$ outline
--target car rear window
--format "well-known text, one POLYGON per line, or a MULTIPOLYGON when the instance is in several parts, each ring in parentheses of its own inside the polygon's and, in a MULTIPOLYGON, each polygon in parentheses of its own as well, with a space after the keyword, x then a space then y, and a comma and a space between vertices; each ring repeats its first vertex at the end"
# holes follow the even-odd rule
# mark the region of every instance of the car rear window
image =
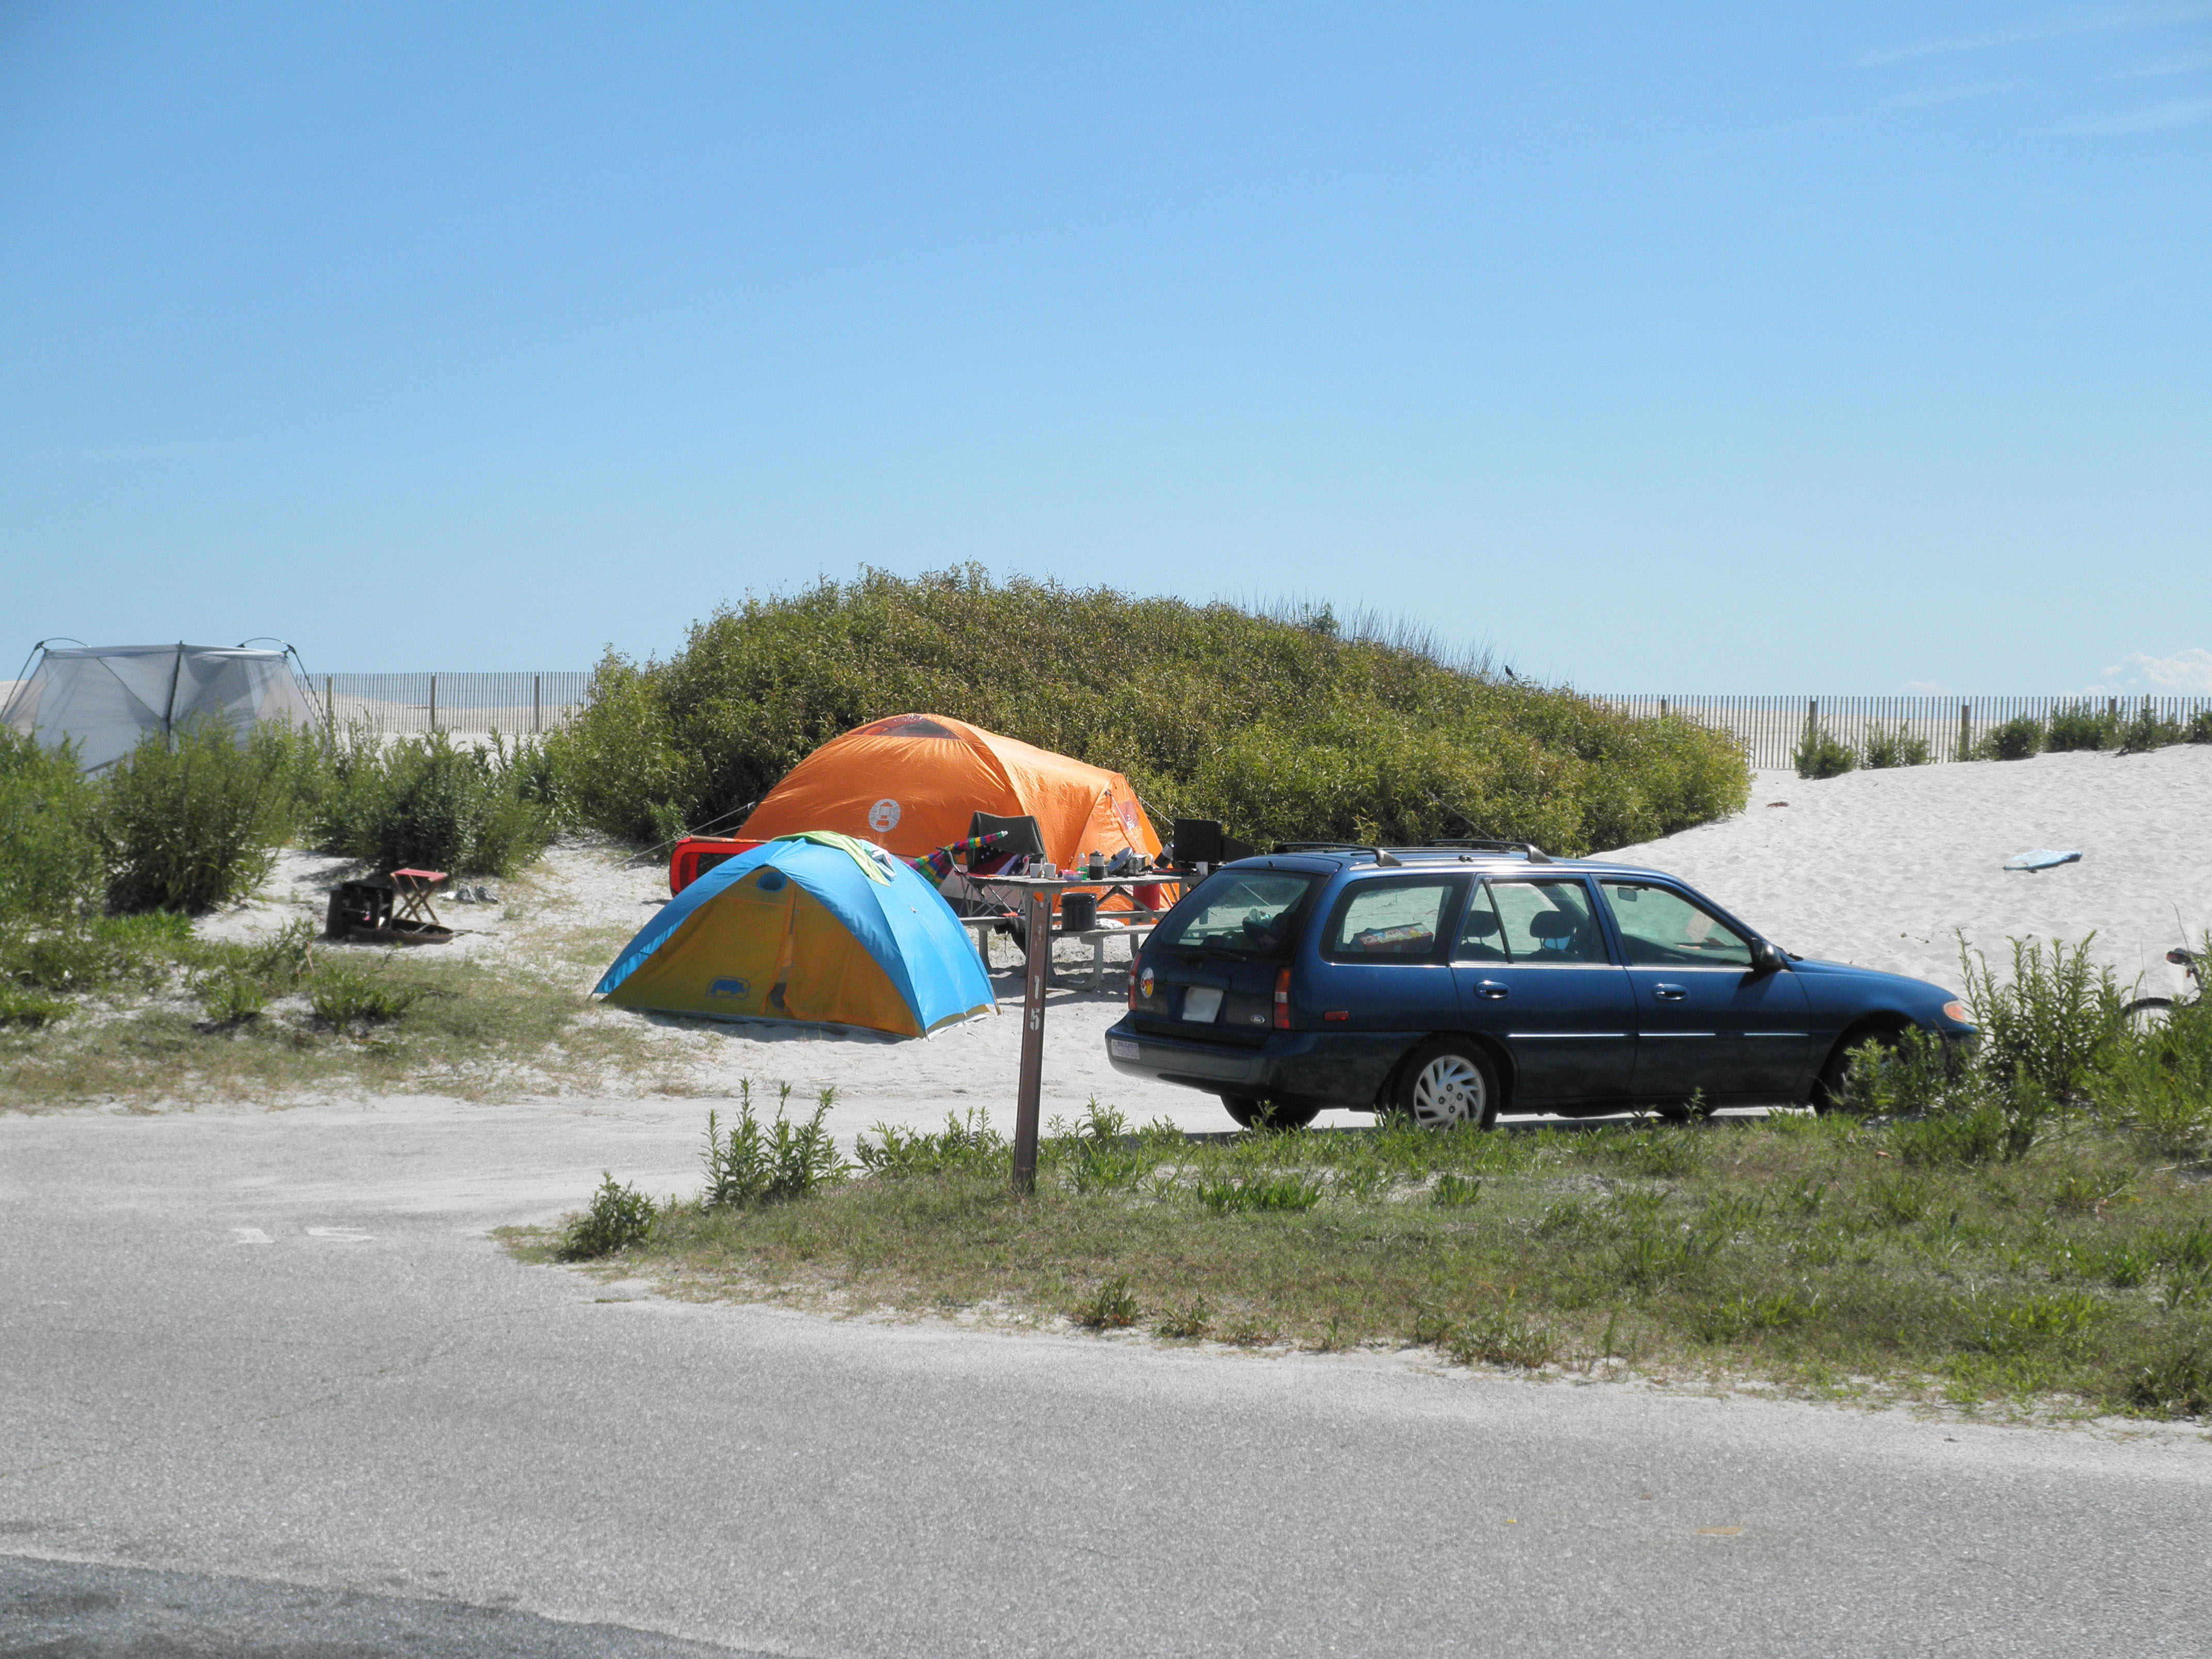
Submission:
POLYGON ((1435 956, 1442 921, 1458 883, 1449 880, 1364 883, 1353 888, 1341 906, 1324 945, 1324 954, 1335 960, 1425 960, 1435 956))
POLYGON ((1279 955, 1295 934, 1305 902, 1320 878, 1291 872, 1231 869, 1216 872, 1184 899, 1159 926, 1154 942, 1177 950, 1217 950, 1249 957, 1279 955))

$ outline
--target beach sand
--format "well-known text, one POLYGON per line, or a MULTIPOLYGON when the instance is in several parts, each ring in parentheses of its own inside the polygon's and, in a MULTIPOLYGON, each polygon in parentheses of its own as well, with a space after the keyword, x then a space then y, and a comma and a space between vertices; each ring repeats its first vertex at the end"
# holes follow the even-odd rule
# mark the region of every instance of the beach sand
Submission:
POLYGON ((2094 934, 2092 957, 2147 994, 2172 994, 2186 982, 2163 954, 2177 944, 2197 945, 2212 922, 2212 745, 2182 745, 2132 756, 2089 752, 1853 773, 1824 781, 1760 772, 1747 811, 1728 819, 1603 855, 1677 874, 1787 951, 1905 974, 1961 989, 1957 933, 2008 978, 2010 938, 2073 943, 2094 934), (2081 861, 2033 873, 2004 870, 2006 860, 2035 848, 2081 852, 2081 861))

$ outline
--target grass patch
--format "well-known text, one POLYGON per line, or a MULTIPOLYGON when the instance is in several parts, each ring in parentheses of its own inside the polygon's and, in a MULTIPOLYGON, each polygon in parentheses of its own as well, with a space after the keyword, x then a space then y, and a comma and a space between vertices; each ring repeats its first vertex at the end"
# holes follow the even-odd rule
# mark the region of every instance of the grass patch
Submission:
POLYGON ((1139 1130, 1097 1107, 1044 1139, 1035 1196, 1011 1196, 1007 1146, 979 1113, 933 1133, 879 1129, 804 1194, 777 1203, 684 1205, 667 1212, 623 1263, 690 1294, 752 1297, 768 1291, 843 1308, 991 1310, 996 1316, 1245 1344, 1429 1346, 1455 1363, 1583 1370, 1624 1365, 1653 1376, 1757 1376, 1810 1390, 1878 1385, 1964 1403, 2071 1401, 2090 1409, 2170 1415, 2203 1412, 2212 1369, 2212 1189, 2140 1133, 2077 1122, 2002 1155, 1903 1158, 1914 1130, 1838 1115, 1728 1126, 1497 1133, 1379 1129, 1190 1137, 1162 1124, 1139 1130))
POLYGON ((104 919, 47 950, 17 952, 47 977, 66 981, 66 996, 12 975, 0 979, 0 1108, 40 1109, 99 1100, 284 1100, 316 1089, 397 1093, 428 1091, 474 1099, 559 1090, 579 1081, 601 1087, 611 1073, 633 1085, 682 1089, 682 1079, 661 1067, 650 1027, 585 1020, 590 1001, 581 991, 522 969, 478 963, 313 946, 312 961, 289 953, 305 927, 262 947, 198 942, 187 931, 157 951, 120 951, 106 933, 144 918, 104 919))

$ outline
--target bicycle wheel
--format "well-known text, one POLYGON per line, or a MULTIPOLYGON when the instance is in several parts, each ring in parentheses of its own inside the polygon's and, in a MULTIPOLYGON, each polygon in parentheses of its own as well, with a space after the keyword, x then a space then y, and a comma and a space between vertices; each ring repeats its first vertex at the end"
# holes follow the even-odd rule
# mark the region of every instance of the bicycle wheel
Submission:
POLYGON ((2139 1036, 2162 1030, 2169 1020, 2173 1005, 2172 999, 2160 997, 2139 998, 2127 1004, 2123 1010, 2123 1018, 2130 1030, 2139 1036))

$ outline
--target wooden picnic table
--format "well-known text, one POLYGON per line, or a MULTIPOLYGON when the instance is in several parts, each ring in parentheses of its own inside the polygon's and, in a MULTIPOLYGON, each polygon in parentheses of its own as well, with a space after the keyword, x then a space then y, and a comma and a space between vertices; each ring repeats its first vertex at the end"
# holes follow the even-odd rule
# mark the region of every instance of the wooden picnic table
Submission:
POLYGON ((1054 936, 1078 938, 1092 945, 1091 988, 1095 991, 1104 988, 1104 944, 1112 938, 1129 938, 1133 952, 1165 913, 1137 904, 1133 889, 1148 884, 1181 889, 1187 878, 1169 872, 1094 880, 1086 878, 1064 876, 1054 878, 976 876, 962 872, 969 884, 989 897, 993 888, 1005 887, 1007 894, 994 896, 1017 915, 961 917, 988 969, 988 933, 1018 915, 1024 893, 1034 890, 1049 895, 1097 890, 1102 900, 1117 894, 1130 899, 1132 908, 1127 911, 1099 912, 1093 927, 1054 936))

